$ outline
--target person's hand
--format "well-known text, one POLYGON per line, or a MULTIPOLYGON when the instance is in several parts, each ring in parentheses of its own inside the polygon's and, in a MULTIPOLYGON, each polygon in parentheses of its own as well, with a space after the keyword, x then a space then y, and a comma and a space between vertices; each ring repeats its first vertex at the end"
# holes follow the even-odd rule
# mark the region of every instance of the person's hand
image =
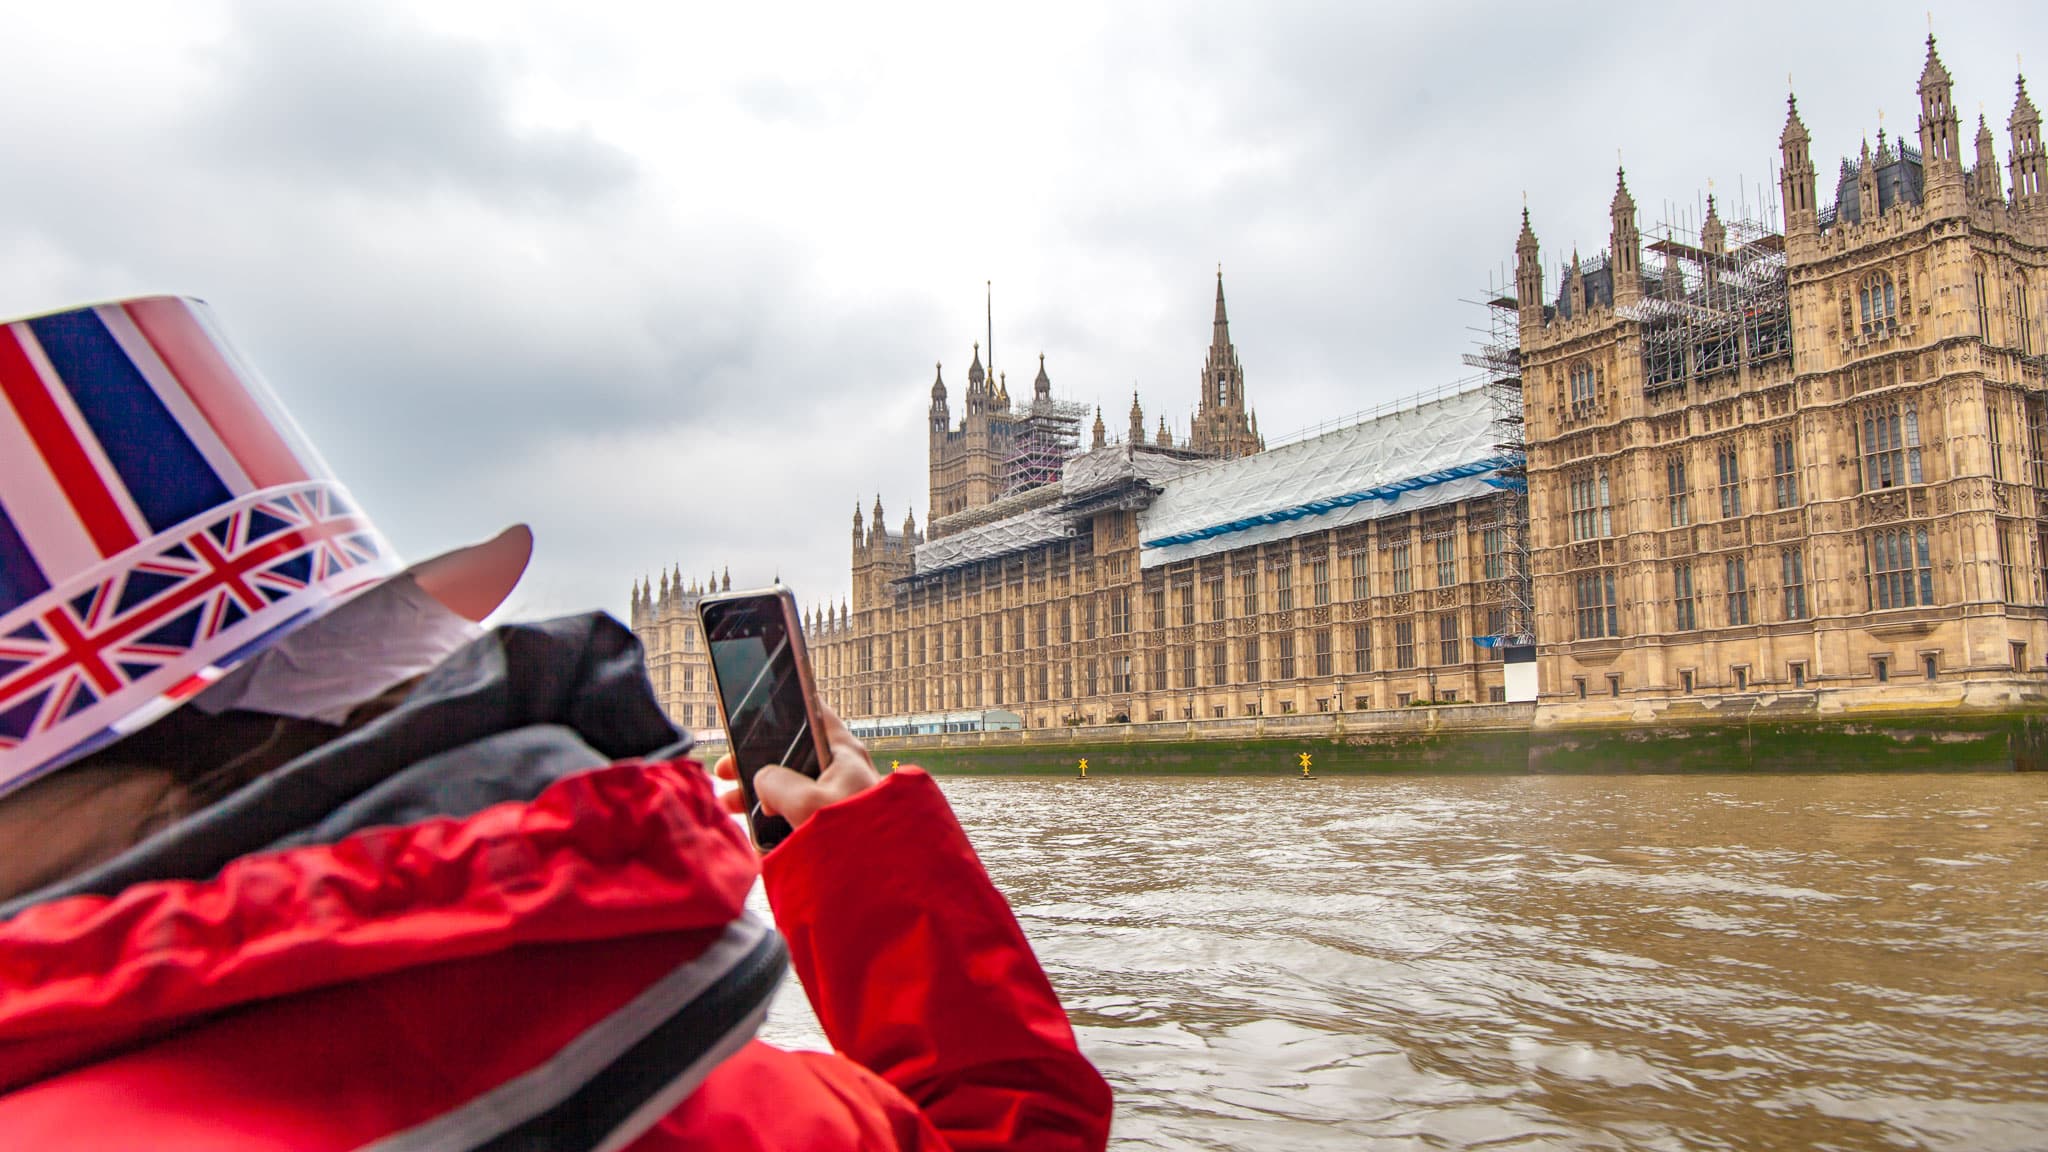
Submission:
MULTIPOLYGON (((786 818, 792 826, 800 826, 819 810, 832 803, 845 799, 879 783, 880 778, 865 747, 834 712, 820 702, 816 708, 829 759, 816 781, 784 766, 772 765, 761 768, 754 777, 754 788, 766 812, 786 818)), ((736 814, 744 814, 745 801, 741 789, 736 788, 721 794, 722 805, 736 814)), ((719 779, 737 780, 737 768, 729 754, 719 759, 712 770, 719 779)))

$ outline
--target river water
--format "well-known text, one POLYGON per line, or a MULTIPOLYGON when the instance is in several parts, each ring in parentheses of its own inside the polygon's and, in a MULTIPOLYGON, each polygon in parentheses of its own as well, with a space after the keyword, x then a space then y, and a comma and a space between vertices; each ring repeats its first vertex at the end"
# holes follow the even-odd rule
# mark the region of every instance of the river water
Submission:
MULTIPOLYGON (((1112 1147, 1134 1149, 2048 1149, 2048 775, 1814 775, 1778 776, 1246 778, 944 779, 944 787, 1068 1005, 1082 1044, 1118 1094, 1112 1147)), ((770 1017, 767 1038, 790 1046, 824 1046, 793 982, 770 1017)))

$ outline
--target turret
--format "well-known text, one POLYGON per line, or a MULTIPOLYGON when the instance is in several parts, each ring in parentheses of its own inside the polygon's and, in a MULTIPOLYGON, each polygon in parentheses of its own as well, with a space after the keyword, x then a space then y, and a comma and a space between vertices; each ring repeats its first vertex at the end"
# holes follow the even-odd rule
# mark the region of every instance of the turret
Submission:
POLYGON ((872 541, 879 544, 886 535, 884 525, 884 510, 881 498, 878 493, 875 502, 871 521, 872 527, 872 541))
POLYGON ((988 398, 987 377, 979 356, 979 341, 974 344, 973 358, 968 373, 968 380, 966 398, 966 410, 970 415, 985 410, 988 398))
POLYGON ((1816 176, 1810 153, 1810 136, 1798 113, 1795 96, 1788 94, 1788 118, 1781 134, 1782 176, 1782 193, 1787 237, 1818 233, 1818 213, 1816 203, 1816 176))
POLYGON ((1155 441, 1158 446, 1169 447, 1173 446, 1173 438, 1162 413, 1160 417, 1155 441))
POLYGON ((2040 116, 2025 90, 2023 77, 2017 79, 2017 94, 2014 109, 2009 120, 2011 189, 2013 206, 2017 212, 2028 213, 2042 209, 2048 202, 2048 182, 2044 182, 2043 162, 2040 134, 2040 116))
POLYGON ((1522 225, 1516 245, 1517 261, 1516 295, 1521 323, 1526 330, 1532 324, 1540 327, 1542 322, 1544 289, 1539 244, 1531 226, 1528 208, 1522 210, 1522 225))
POLYGON ((1572 253, 1570 261, 1564 272, 1563 295, 1566 308, 1572 318, 1582 317, 1585 311, 1584 286, 1579 253, 1575 247, 1572 253))
POLYGON ((1726 254, 1726 228, 1719 217, 1715 197, 1710 192, 1706 199, 1706 213, 1701 232, 1702 247, 1711 255, 1721 256, 1726 254))
POLYGON ((720 590, 729 592, 731 588, 730 570, 729 572, 729 566, 724 569, 720 590))
POLYGON ((1132 403, 1129 416, 1129 437, 1127 442, 1132 445, 1142 445, 1145 440, 1144 418, 1137 391, 1134 390, 1132 403))
POLYGON ((998 385, 994 397, 992 406, 995 411, 1007 411, 1010 407, 1010 397, 1007 391, 1006 372, 998 374, 998 385))
POLYGON ((1866 224, 1874 222, 1879 216, 1879 202, 1876 177, 1868 139, 1863 142, 1857 173, 1857 191, 1860 222, 1866 224))
POLYGON ((907 510, 903 528, 903 537, 906 547, 914 546, 917 542, 916 531, 916 525, 914 517, 914 510, 907 510))
POLYGON ((1976 138, 1976 163, 1970 175, 1970 193, 1972 202, 1980 207, 1987 208, 2002 205, 2005 199, 2003 177, 1998 167, 1993 135, 1985 117, 1981 113, 1976 138))
POLYGON ((943 435, 950 425, 950 418, 947 400, 947 391, 943 381, 942 363, 935 366, 935 378, 931 391, 931 401, 929 411, 929 420, 933 436, 943 435))
POLYGON ((1921 105, 1919 126, 1925 187, 1931 191, 1938 183, 1960 185, 1961 165, 1958 118, 1952 103, 1952 79, 1938 57, 1934 36, 1930 34, 1927 39, 1927 56, 1918 88, 1921 105))
POLYGON ((852 536, 853 547, 858 550, 864 546, 866 538, 863 513, 857 502, 853 513, 852 536))
POLYGON ((1106 429, 1100 405, 1097 405, 1092 432, 1092 439, 1091 448, 1100 449, 1106 445, 1106 429))
POLYGON ((1617 188, 1610 206, 1611 227, 1610 236, 1613 302, 1617 307, 1635 302, 1641 296, 1640 241, 1636 223, 1636 206, 1626 186, 1624 169, 1617 168, 1617 188))
POLYGON ((1033 383, 1034 391, 1034 402, 1045 401, 1051 401, 1051 385, 1045 366, 1045 354, 1040 353, 1038 371, 1033 383))

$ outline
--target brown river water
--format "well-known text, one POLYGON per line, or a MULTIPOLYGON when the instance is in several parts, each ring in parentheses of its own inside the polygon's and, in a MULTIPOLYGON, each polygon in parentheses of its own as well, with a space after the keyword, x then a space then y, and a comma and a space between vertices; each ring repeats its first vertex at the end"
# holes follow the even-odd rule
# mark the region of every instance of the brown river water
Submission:
MULTIPOLYGON (((1245 778, 945 778, 943 785, 1066 1002, 1082 1043, 1118 1094, 1112 1146, 1123 1149, 2048 1149, 2048 775, 1816 775, 1777 776, 1245 778)), ((770 1018, 766 1038, 792 1047, 826 1046, 792 980, 770 1018)))

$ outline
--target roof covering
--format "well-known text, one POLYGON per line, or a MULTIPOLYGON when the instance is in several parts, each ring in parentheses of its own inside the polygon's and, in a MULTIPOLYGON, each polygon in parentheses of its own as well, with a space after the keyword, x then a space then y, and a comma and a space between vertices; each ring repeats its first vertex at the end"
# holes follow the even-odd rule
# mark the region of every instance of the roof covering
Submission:
POLYGON ((1206 466, 1173 479, 1156 501, 1139 515, 1142 568, 1150 568, 1281 538, 1481 496, 1498 487, 1496 471, 1514 461, 1497 450, 1490 406, 1483 388, 1476 388, 1254 455, 1206 466))
POLYGON ((914 552, 914 575, 922 575, 1011 554, 1077 534, 1079 519, 1088 514, 1081 506, 1091 498, 1141 483, 1156 488, 1203 463, 1119 445, 1076 454, 1066 461, 1062 480, 1013 498, 1020 512, 955 531, 919 546, 914 552))

